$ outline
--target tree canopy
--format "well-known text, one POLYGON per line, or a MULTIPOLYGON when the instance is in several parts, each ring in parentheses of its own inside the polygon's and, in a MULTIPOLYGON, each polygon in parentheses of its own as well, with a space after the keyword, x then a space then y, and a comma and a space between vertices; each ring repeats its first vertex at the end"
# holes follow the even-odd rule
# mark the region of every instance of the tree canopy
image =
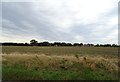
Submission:
POLYGON ((91 44, 87 43, 89 44, 84 44, 80 42, 81 43, 71 43, 61 42, 57 42, 51 43, 47 41, 41 42, 36 41, 38 40, 33 39, 29 41, 31 42, 29 43, 0 43, 0 45, 5 46, 73 46, 80 47, 84 46, 91 47, 120 47, 116 44, 95 44, 97 45, 93 44, 91 44))

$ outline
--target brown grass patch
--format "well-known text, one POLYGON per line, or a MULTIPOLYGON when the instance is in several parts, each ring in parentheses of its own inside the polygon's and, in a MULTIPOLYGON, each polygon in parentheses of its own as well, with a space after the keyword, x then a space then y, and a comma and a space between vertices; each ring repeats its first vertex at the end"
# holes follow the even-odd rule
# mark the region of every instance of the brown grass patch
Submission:
POLYGON ((13 65, 18 64, 23 64, 29 68, 36 65, 41 66, 47 66, 56 67, 56 68, 60 66, 64 66, 63 65, 68 68, 73 65, 76 64, 78 64, 83 65, 83 66, 94 70, 95 69, 101 69, 106 70, 111 72, 116 71, 118 71, 118 59, 116 58, 105 58, 101 56, 86 55, 82 55, 79 57, 79 61, 74 55, 70 56, 66 55, 67 56, 50 56, 43 54, 25 54, 13 53, 11 54, 3 54, 2 56, 2 60, 3 64, 13 65))

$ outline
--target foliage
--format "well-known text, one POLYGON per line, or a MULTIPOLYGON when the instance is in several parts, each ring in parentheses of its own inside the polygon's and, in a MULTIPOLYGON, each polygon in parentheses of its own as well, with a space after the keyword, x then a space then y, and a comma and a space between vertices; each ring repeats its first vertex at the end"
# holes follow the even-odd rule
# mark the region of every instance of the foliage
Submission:
POLYGON ((83 46, 92 47, 119 47, 119 45, 115 44, 110 45, 112 44, 100 44, 94 45, 96 44, 91 44, 87 43, 89 44, 77 43, 75 43, 71 44, 73 43, 59 42, 49 43, 48 41, 40 42, 39 42, 34 39, 30 40, 30 45, 29 43, 0 43, 0 46, 2 44, 2 46, 79 46, 79 47, 83 46))
POLYGON ((36 46, 34 45, 38 45, 36 44, 39 42, 34 39, 33 38, 30 42, 30 44, 36 46))

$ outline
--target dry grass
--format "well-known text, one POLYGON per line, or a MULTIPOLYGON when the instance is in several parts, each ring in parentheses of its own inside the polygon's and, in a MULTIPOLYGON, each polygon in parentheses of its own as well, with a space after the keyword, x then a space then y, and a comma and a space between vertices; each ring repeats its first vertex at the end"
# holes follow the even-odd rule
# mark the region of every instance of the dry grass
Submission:
POLYGON ((3 64, 10 65, 19 64, 23 64, 28 67, 31 67, 35 65, 48 66, 54 67, 56 68, 62 65, 63 65, 67 68, 68 68, 75 64, 83 65, 84 67, 92 69, 101 69, 106 70, 110 72, 113 72, 118 71, 118 59, 116 58, 105 58, 101 56, 85 55, 79 56, 79 60, 75 57, 77 56, 71 55, 73 56, 57 56, 53 55, 55 56, 50 56, 43 54, 25 54, 13 53, 11 54, 4 54, 2 55, 3 59, 2 57, 3 64))
MULTIPOLYGON (((69 79, 70 78, 74 79, 77 77, 78 77, 77 79, 82 79, 82 76, 84 80, 89 79, 87 80, 92 79, 115 79, 114 77, 112 78, 112 75, 116 77, 117 77, 118 69, 119 67, 120 69, 120 65, 118 65, 118 59, 117 55, 118 53, 118 49, 116 48, 112 48, 106 47, 108 48, 98 47, 25 47, 19 46, 21 47, 15 46, 17 47, 9 46, 4 46, 3 49, 2 60, 3 68, 4 68, 3 72, 4 79, 12 79, 10 76, 15 76, 17 72, 17 74, 19 77, 18 79, 23 79, 27 77, 29 78, 30 80, 32 75, 34 77, 33 80, 36 78, 40 79, 41 78, 46 80, 49 74, 49 79, 54 79, 55 76, 57 80, 57 73, 61 79, 65 79, 65 78, 69 79), (13 72, 13 75, 9 73, 13 72), (24 75, 21 75, 21 71, 22 73, 24 75), (46 77, 42 77, 43 75, 46 77), (23 72, 27 71, 26 72, 26 73, 23 72), (27 75, 24 74, 28 73, 27 74, 27 75), (65 74, 68 73, 70 74, 65 74), (90 68, 90 72, 89 70, 90 68), (7 77, 6 75, 7 73, 7 77), (88 78, 87 76, 88 74, 88 78), (39 75, 40 77, 38 77, 39 75), (34 72, 31 72, 32 71, 34 72), (32 73, 29 73, 30 72, 32 73), (63 73, 64 72, 66 73, 63 73), (62 75, 63 74, 65 75, 62 75), (100 75, 101 74, 103 75, 100 75)), ((17 78, 16 76, 14 79, 16 80, 17 78)))
POLYGON ((80 55, 88 54, 89 55, 94 55, 94 56, 98 55, 102 56, 101 55, 107 58, 109 57, 113 57, 111 58, 118 56, 118 48, 114 47, 39 47, 25 46, 3 46, 2 49, 2 53, 5 54, 9 54, 13 53, 17 52, 15 53, 28 54, 42 54, 49 55, 53 56, 51 55, 56 55, 61 56, 66 55, 70 56, 74 54, 75 56, 75 54, 80 55))

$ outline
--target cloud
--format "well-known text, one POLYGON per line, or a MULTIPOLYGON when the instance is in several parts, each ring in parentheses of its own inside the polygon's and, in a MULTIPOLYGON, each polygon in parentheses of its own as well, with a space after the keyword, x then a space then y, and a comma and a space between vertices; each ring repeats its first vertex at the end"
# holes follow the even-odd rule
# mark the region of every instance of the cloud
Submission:
POLYGON ((9 2, 9 0, 6 0, 8 1, 1 3, 3 4, 2 11, 3 15, 2 19, 3 25, 3 30, 2 35, 3 37, 1 41, 6 41, 25 42, 29 42, 30 39, 35 38, 40 41, 57 41, 74 42, 93 43, 116 43, 117 45, 117 38, 116 36, 118 35, 116 31, 118 30, 117 23, 117 8, 116 3, 117 5, 117 0, 83 0, 39 0, 39 2, 32 1, 32 0, 28 2, 9 2))

